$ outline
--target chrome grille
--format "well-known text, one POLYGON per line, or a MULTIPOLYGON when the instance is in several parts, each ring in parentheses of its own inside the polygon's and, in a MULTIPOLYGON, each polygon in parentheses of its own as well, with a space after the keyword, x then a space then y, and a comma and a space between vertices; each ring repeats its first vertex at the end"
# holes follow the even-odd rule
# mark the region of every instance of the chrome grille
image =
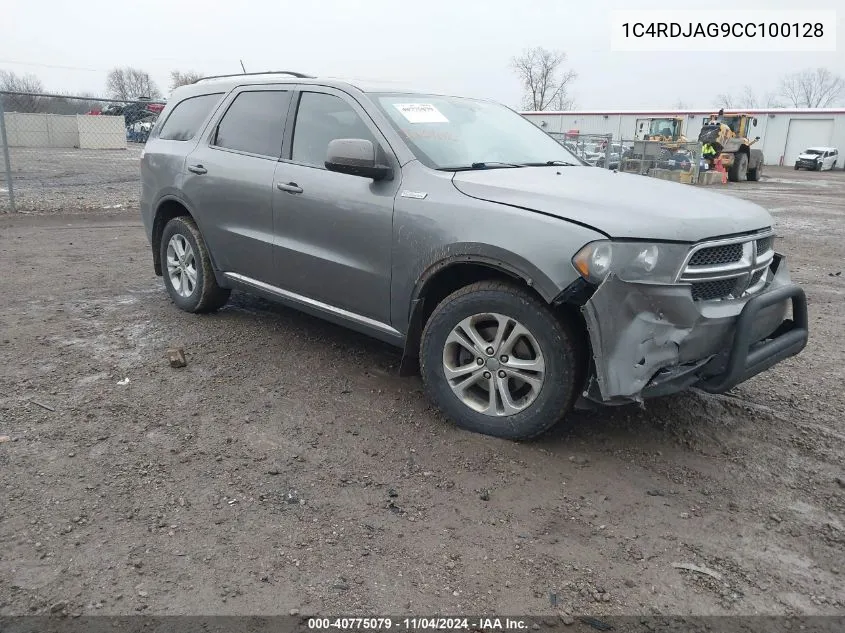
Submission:
POLYGON ((740 236, 696 244, 690 251, 686 263, 678 277, 678 283, 690 283, 693 299, 697 301, 708 301, 732 299, 761 290, 767 282, 766 273, 774 257, 772 232, 768 230, 757 234, 740 236))
POLYGON ((704 248, 695 252, 689 262, 689 265, 696 266, 701 266, 725 264, 740 261, 743 252, 743 248, 741 243, 704 248))

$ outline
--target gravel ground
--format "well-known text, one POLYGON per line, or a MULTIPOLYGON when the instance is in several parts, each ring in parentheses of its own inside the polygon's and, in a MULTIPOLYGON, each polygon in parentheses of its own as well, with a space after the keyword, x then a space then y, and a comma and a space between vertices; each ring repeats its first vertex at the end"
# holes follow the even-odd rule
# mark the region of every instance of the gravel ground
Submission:
MULTIPOLYGON (((10 148, 10 158, 17 211, 24 213, 48 213, 87 212, 106 209, 134 209, 138 206, 140 192, 138 174, 142 145, 129 143, 126 150, 99 150, 32 148, 10 148)), ((0 211, 6 210, 8 203, 7 188, 4 181, 0 188, 0 211)), ((5 179, 5 174, 0 173, 0 178, 5 179)))
POLYGON ((0 614, 253 614, 320 613, 743 614, 842 614, 845 607, 845 471, 845 393, 843 241, 845 237, 845 175, 771 170, 766 182, 724 187, 727 193, 759 202, 773 211, 794 278, 807 289, 812 332, 806 351, 718 398, 693 392, 633 406, 576 415, 537 442, 513 443, 461 432, 441 417, 423 396, 420 380, 396 378, 398 351, 333 325, 239 293, 218 315, 194 316, 175 309, 152 270, 149 252, 136 210, 0 217, 0 289, 0 437, 0 558, 0 614), (188 367, 172 370, 164 354, 174 344, 186 348, 188 367))

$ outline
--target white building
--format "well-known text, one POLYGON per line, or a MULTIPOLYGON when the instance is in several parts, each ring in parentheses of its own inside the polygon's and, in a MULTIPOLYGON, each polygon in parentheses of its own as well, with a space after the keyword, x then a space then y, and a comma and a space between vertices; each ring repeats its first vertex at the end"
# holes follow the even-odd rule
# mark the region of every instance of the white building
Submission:
MULTIPOLYGON (((792 165, 802 150, 812 146, 828 146, 837 147, 841 154, 845 153, 845 109, 826 108, 822 109, 773 109, 725 110, 726 115, 738 112, 747 112, 757 118, 757 126, 751 128, 752 136, 761 136, 757 145, 764 153, 766 164, 775 165, 779 164, 792 165)), ((614 139, 634 140, 637 119, 681 116, 685 118, 684 133, 689 140, 696 140, 704 121, 714 110, 648 111, 560 111, 522 112, 524 116, 547 132, 591 134, 612 134, 614 139)), ((840 162, 837 167, 845 166, 840 162)))

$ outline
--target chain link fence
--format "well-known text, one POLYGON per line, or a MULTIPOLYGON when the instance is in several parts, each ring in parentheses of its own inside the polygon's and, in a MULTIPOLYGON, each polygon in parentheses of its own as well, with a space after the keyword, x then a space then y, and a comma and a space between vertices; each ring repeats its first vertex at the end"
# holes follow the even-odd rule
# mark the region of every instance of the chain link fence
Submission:
POLYGON ((38 211, 112 209, 137 205, 139 195, 138 166, 142 147, 164 106, 163 102, 144 99, 125 101, 95 97, 0 91, 0 211, 38 211))
POLYGON ((639 174, 689 184, 703 184, 699 178, 700 174, 710 168, 702 159, 701 144, 697 142, 671 142, 633 140, 621 142, 630 149, 620 166, 620 171, 639 174))
POLYGON ((589 165, 603 168, 614 169, 613 160, 612 135, 607 134, 550 133, 550 135, 577 157, 589 165))
POLYGON ((721 181, 721 174, 710 174, 711 168, 707 161, 702 160, 702 148, 699 142, 648 141, 631 139, 615 139, 609 134, 583 134, 571 132, 549 134, 585 163, 596 167, 643 175, 688 184, 710 184, 721 181))

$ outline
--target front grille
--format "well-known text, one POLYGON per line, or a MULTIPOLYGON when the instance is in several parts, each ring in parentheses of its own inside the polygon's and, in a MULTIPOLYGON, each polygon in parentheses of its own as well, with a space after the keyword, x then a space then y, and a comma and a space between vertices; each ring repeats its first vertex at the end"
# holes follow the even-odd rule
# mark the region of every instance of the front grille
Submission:
POLYGON ((737 243, 704 248, 697 251, 689 261, 689 266, 708 266, 719 265, 737 262, 741 260, 743 252, 743 247, 741 243, 737 243))
POLYGON ((774 240, 773 236, 770 236, 756 240, 757 244, 757 253, 762 254, 767 252, 772 249, 774 240))
POLYGON ((759 292, 765 284, 764 276, 771 265, 774 257, 773 244, 773 236, 769 230, 753 235, 745 235, 697 245, 688 260, 686 266, 678 277, 678 282, 690 284, 693 301, 713 301, 739 298, 750 292, 759 292))
POLYGON ((737 280, 734 278, 730 279, 692 283, 692 296, 694 301, 706 301, 729 298, 737 287, 737 280))

